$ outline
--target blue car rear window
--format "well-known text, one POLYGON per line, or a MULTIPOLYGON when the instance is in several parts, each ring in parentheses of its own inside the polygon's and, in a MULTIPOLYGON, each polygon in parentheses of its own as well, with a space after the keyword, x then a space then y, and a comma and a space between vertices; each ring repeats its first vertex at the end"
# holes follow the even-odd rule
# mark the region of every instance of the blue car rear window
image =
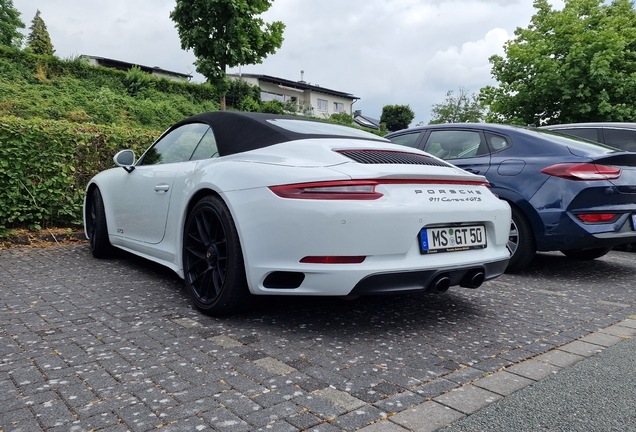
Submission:
POLYGON ((541 130, 528 128, 524 130, 530 134, 536 134, 543 138, 556 143, 569 147, 571 150, 578 151, 593 155, 596 154, 601 155, 621 151, 603 144, 572 136, 564 135, 560 133, 547 130, 541 130))

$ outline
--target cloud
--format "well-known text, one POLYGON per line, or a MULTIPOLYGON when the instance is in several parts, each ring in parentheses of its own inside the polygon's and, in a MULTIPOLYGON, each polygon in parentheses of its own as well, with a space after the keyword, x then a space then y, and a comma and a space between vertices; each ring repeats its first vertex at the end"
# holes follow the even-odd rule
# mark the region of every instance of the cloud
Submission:
MULTIPOLYGON (((492 82, 488 57, 496 53, 502 54, 502 45, 518 26, 526 27, 534 11, 531 2, 524 0, 276 0, 263 17, 266 22, 282 21, 286 26, 282 48, 259 64, 240 67, 244 73, 265 74, 298 81, 303 69, 305 80, 331 89, 351 93, 361 99, 354 106, 370 116, 379 118, 383 106, 390 104, 409 104, 414 110, 418 120, 428 120, 431 105, 442 101, 446 92, 460 86, 476 91, 492 82)), ((175 0, 14 0, 14 6, 20 11, 27 28, 38 7, 49 30, 57 55, 63 58, 84 53, 182 72, 193 67, 194 55, 181 49, 178 34, 168 15, 175 5, 175 0)), ((204 79, 196 75, 197 82, 204 79)))
POLYGON ((481 85, 489 80, 491 67, 489 59, 493 54, 504 55, 503 46, 511 37, 505 29, 497 28, 488 32, 483 39, 463 43, 460 47, 453 46, 443 51, 437 51, 428 63, 425 72, 430 83, 447 87, 459 84, 465 87, 469 87, 477 85, 481 85))

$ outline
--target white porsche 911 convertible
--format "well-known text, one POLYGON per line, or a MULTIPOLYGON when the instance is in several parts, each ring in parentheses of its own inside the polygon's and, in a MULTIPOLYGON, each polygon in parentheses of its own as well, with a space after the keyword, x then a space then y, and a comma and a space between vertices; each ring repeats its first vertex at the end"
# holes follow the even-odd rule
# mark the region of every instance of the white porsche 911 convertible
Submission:
POLYGON ((136 162, 132 150, 123 150, 113 157, 118 167, 99 173, 88 183, 84 204, 85 231, 94 257, 106 257, 114 246, 167 266, 183 278, 195 305, 206 314, 223 314, 241 310, 253 295, 296 295, 349 296, 411 292, 443 293, 452 285, 474 288, 504 273, 509 257, 507 245, 511 218, 509 205, 490 193, 486 178, 470 174, 419 150, 409 149, 359 129, 295 117, 253 113, 219 112, 196 115, 179 122, 166 131, 136 162))

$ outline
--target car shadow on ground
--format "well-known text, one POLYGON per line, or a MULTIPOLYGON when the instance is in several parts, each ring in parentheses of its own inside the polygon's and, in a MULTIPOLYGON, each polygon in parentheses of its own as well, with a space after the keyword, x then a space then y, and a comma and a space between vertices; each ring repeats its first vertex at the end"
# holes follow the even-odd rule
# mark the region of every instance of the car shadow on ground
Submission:
MULTIPOLYGON (((274 332, 292 332, 307 335, 315 333, 355 337, 361 335, 380 335, 388 332, 419 333, 434 330, 444 331, 453 328, 470 327, 474 322, 492 314, 491 301, 501 295, 495 285, 499 280, 513 287, 535 284, 537 280, 558 279, 567 282, 583 278, 590 282, 606 283, 608 279, 633 280, 636 273, 624 260, 633 259, 633 254, 622 252, 613 252, 603 258, 591 261, 576 261, 557 253, 538 253, 529 267, 521 272, 503 276, 475 290, 453 287, 445 294, 429 294, 423 293, 369 296, 347 299, 330 297, 282 296, 254 296, 255 304, 248 311, 227 316, 210 317, 211 320, 241 327, 253 323, 266 324, 274 332)), ((117 251, 111 260, 118 261, 117 265, 151 277, 156 277, 165 282, 171 294, 175 288, 192 310, 197 310, 190 302, 184 282, 174 272, 163 266, 123 251, 117 251)), ((208 318, 198 310, 202 317, 208 318)))
MULTIPOLYGON (((482 315, 481 306, 461 293, 474 293, 478 290, 457 287, 453 287, 443 294, 418 293, 364 296, 353 299, 336 297, 306 296, 253 296, 254 304, 246 312, 212 318, 236 324, 254 321, 264 322, 285 328, 302 329, 316 324, 322 329, 350 327, 359 332, 374 328, 383 329, 417 329, 435 327, 449 321, 458 322, 468 322, 476 315, 482 315)), ((156 277, 164 281, 169 287, 178 287, 180 296, 189 303, 189 295, 182 279, 171 270, 161 265, 121 250, 116 250, 109 259, 110 263, 150 277, 156 277)))
POLYGON ((555 252, 537 253, 528 267, 522 271, 513 274, 523 276, 549 278, 556 278, 570 280, 584 278, 589 281, 596 281, 600 282, 607 281, 608 277, 625 279, 634 278, 636 275, 634 268, 627 263, 632 263, 636 256, 632 253, 613 251, 606 255, 598 259, 586 261, 580 260, 575 260, 567 257, 559 252, 555 252))

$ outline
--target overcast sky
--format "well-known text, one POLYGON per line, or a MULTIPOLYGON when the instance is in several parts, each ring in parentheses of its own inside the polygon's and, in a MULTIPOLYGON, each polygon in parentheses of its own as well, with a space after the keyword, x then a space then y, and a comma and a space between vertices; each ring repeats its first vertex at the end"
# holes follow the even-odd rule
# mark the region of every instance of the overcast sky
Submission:
MULTIPOLYGON (((533 14, 532 0, 275 0, 271 9, 262 16, 267 22, 282 21, 286 26, 282 48, 259 64, 242 66, 241 73, 264 74, 297 81, 301 79, 300 71, 304 70, 304 81, 334 90, 350 93, 361 99, 353 105, 367 116, 379 119, 383 106, 391 104, 409 105, 415 113, 414 124, 423 121, 428 124, 432 104, 442 102, 448 89, 457 92, 460 86, 472 92, 478 92, 481 87, 494 83, 491 77, 488 59, 492 54, 503 54, 503 43, 511 37, 517 27, 527 27, 533 14)), ((38 8, 46 25, 58 57, 69 58, 83 54, 104 57, 186 73, 194 70, 192 53, 181 50, 179 37, 169 14, 174 8, 175 0, 12 0, 28 30, 38 8)), ((552 0, 553 7, 562 8, 562 0, 552 0)), ((202 77, 195 73, 195 81, 202 82, 202 77)))

